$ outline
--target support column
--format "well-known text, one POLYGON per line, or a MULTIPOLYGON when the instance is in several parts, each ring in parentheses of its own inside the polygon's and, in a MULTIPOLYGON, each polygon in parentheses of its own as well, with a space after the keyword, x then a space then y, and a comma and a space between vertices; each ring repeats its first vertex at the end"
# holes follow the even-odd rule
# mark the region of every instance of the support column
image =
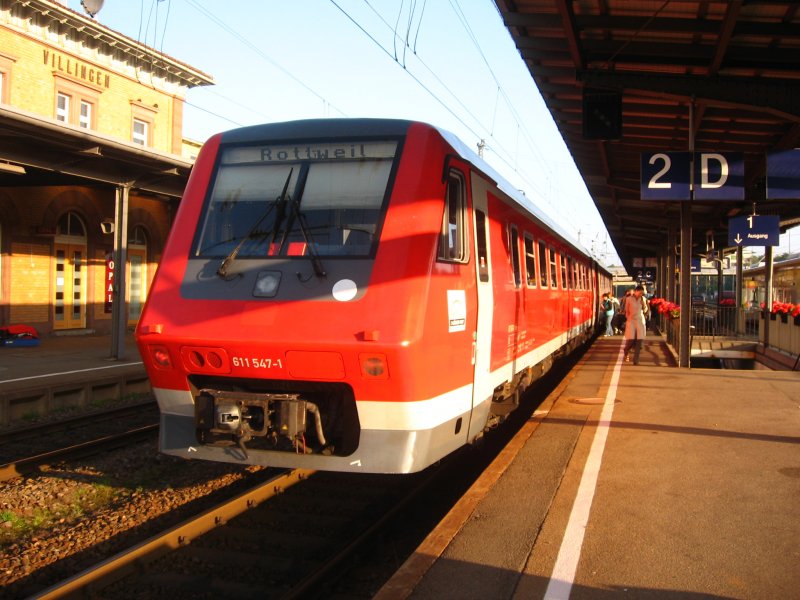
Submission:
POLYGON ((690 364, 691 341, 690 336, 691 314, 691 265, 692 243, 692 224, 691 203, 682 201, 681 206, 680 264, 680 303, 681 307, 679 351, 679 367, 688 368, 690 364))
POLYGON ((668 226, 668 235, 667 274, 665 296, 668 301, 672 302, 676 302, 676 286, 675 282, 676 276, 676 231, 674 225, 668 226))
POLYGON ((125 358, 125 337, 127 326, 127 304, 126 297, 127 283, 126 279, 127 255, 127 241, 130 183, 116 187, 114 255, 114 285, 112 291, 112 325, 110 359, 121 360, 125 358))
POLYGON ((771 320, 768 316, 772 306, 773 300, 773 287, 772 283, 773 275, 773 247, 768 245, 765 249, 765 312, 763 321, 764 325, 764 348, 769 347, 769 341, 770 325, 771 320))
POLYGON ((737 335, 744 334, 746 329, 744 309, 743 272, 743 250, 742 246, 737 246, 736 251, 735 289, 735 300, 736 330, 737 335))

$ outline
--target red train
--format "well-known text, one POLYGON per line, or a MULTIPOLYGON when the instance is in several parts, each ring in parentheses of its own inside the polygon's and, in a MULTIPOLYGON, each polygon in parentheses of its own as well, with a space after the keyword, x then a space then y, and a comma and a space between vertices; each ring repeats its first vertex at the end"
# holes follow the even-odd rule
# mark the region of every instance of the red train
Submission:
POLYGON ((419 122, 375 119, 333 119, 278 123, 243 128, 216 135, 205 144, 194 167, 137 330, 137 343, 161 409, 161 451, 187 458, 323 470, 404 473, 419 471, 476 438, 516 407, 519 392, 547 370, 553 358, 585 341, 594 331, 599 291, 610 290, 610 276, 527 200, 451 134, 419 122))

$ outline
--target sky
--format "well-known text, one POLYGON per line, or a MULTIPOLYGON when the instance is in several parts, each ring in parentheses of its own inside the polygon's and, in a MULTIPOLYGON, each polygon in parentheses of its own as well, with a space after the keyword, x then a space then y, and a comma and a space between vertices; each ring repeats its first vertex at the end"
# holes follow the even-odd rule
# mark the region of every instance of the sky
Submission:
MULTIPOLYGON (((294 0, 106 0, 94 19, 105 25, 212 76, 216 85, 187 90, 183 136, 202 142, 217 132, 251 124, 323 117, 373 117, 421 120, 450 131, 475 150, 484 141, 484 159, 606 265, 620 262, 586 187, 492 0, 294 0)), ((82 13, 80 0, 67 0, 67 6, 82 13)))
MULTIPOLYGON (((579 173, 492 0, 179 0, 105 0, 96 21, 212 76, 216 85, 187 90, 183 136, 202 142, 217 132, 251 124, 323 117, 373 117, 421 120, 450 131, 475 150, 484 143, 483 158, 606 265, 621 264, 612 242, 579 173)), ((800 251, 800 230, 794 237, 781 236, 782 247, 800 251)), ((67 0, 68 7, 83 13, 79 0, 67 0)))

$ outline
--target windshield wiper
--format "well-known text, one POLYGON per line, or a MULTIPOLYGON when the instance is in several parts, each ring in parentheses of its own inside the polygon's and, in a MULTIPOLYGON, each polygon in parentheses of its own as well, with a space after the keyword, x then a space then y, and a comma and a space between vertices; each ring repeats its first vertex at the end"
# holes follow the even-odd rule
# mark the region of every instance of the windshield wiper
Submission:
MULTIPOLYGON (((262 216, 239 242, 235 248, 224 258, 216 272, 219 277, 227 281, 232 279, 227 276, 228 267, 234 262, 245 242, 250 239, 253 239, 258 228, 277 205, 280 213, 276 216, 276 223, 272 233, 273 240, 281 220, 283 220, 283 215, 285 208, 288 188, 293 171, 293 167, 289 173, 285 182, 281 195, 273 202, 269 206, 262 216), (280 220, 277 219, 280 215, 280 220)), ((259 235, 265 235, 266 232, 259 232, 259 235)))
MULTIPOLYGON (((325 278, 327 274, 323 266, 320 258, 316 250, 314 241, 311 237, 310 231, 305 220, 305 215, 300 212, 299 203, 299 199, 294 199, 291 203, 291 208, 294 218, 298 221, 308 252, 314 273, 317 277, 321 279, 325 278)), ((308 281, 310 278, 303 280, 298 271, 297 275, 298 279, 303 282, 308 281)))

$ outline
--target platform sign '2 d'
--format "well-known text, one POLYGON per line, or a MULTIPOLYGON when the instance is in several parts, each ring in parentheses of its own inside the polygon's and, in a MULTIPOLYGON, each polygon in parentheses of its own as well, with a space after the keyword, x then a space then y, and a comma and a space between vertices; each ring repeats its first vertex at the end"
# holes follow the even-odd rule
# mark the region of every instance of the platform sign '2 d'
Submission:
POLYGON ((641 154, 641 173, 640 192, 642 200, 672 200, 676 201, 699 200, 744 200, 744 162, 742 153, 696 152, 657 152, 641 154))
POLYGON ((776 215, 751 215, 744 217, 737 217, 729 219, 728 236, 728 243, 732 246, 779 246, 780 228, 780 217, 776 215))

